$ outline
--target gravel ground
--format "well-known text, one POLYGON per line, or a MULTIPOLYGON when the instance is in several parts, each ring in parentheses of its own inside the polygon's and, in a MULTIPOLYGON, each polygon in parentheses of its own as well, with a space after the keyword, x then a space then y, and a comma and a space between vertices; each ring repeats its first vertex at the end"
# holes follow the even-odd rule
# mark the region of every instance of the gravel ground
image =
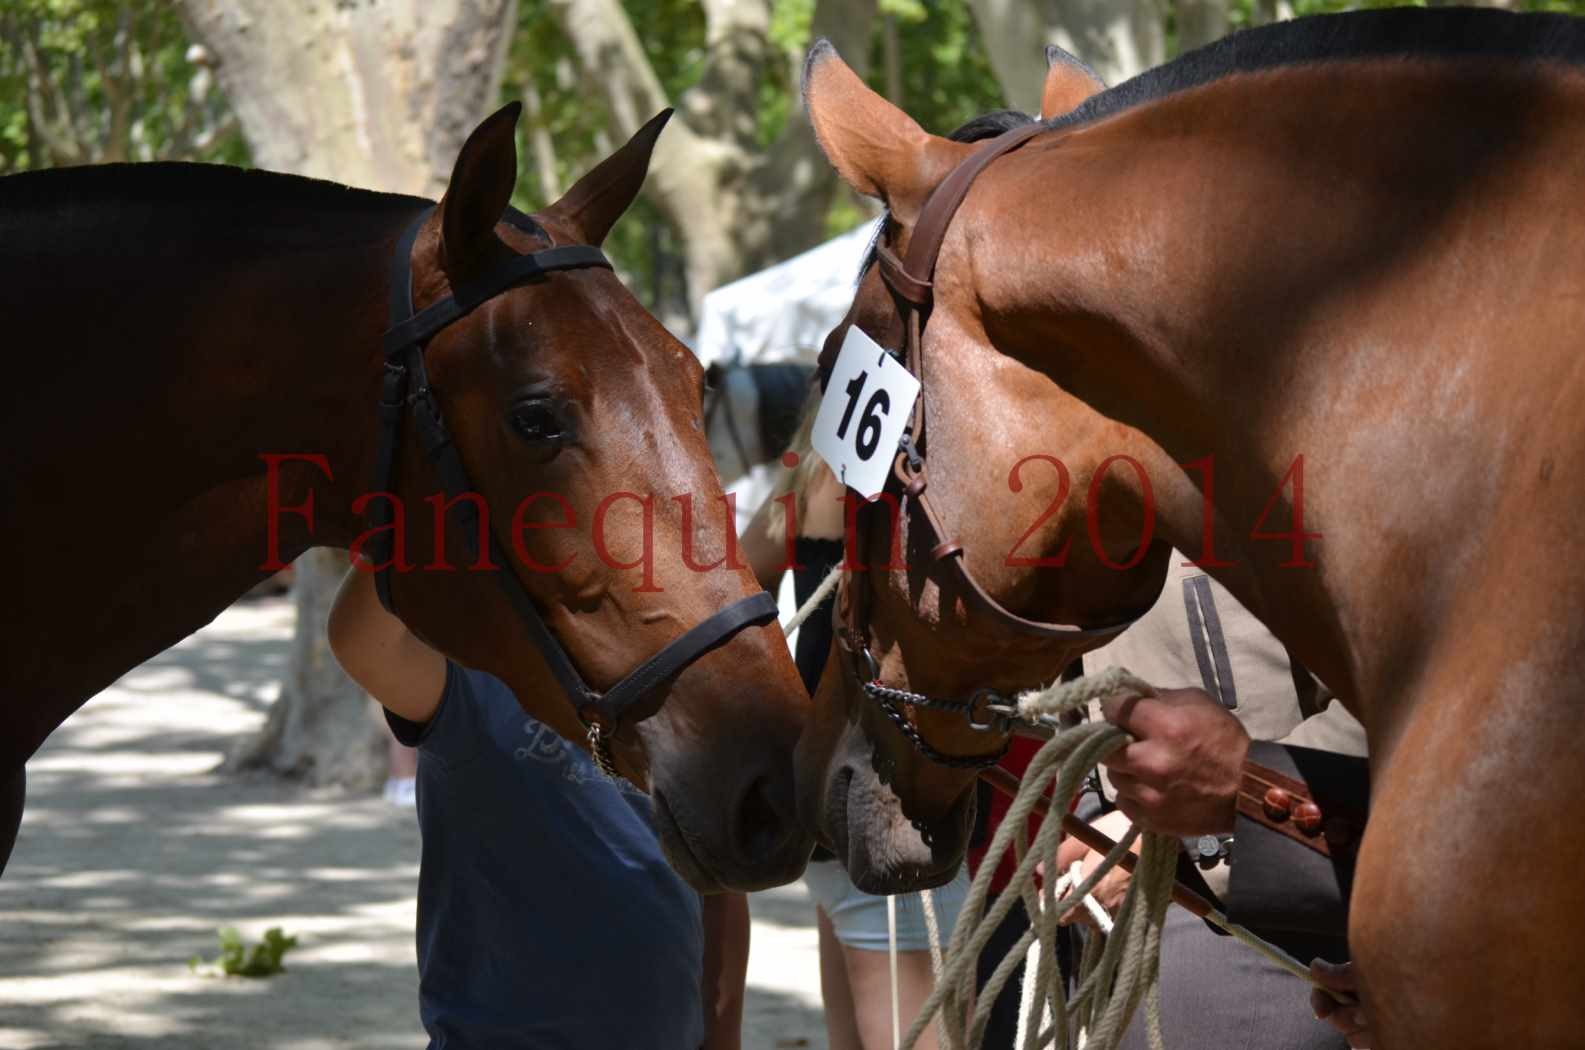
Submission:
MULTIPOLYGON (((275 1050, 422 1049, 425 1041, 417 1019, 413 923, 419 837, 412 812, 371 797, 312 792, 272 779, 222 777, 212 772, 232 738, 262 722, 286 657, 292 605, 279 597, 238 605, 186 641, 139 667, 81 709, 28 764, 28 803, 20 838, 0 885, 0 1049, 156 1047, 172 1050, 245 1046, 275 1050), (250 941, 277 924, 301 940, 284 973, 266 981, 195 976, 186 963, 194 954, 215 955, 217 927, 235 924, 250 941)), ((824 1047, 813 911, 801 884, 756 895, 744 1046, 750 1050, 824 1047)))

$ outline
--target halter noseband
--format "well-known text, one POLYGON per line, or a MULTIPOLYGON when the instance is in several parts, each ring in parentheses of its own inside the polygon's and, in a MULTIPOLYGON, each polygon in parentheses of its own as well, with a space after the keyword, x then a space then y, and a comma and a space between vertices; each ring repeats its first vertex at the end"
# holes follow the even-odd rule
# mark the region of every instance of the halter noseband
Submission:
MULTIPOLYGON (((447 297, 415 313, 411 287, 411 252, 420 230, 434 209, 430 207, 416 217, 397 242, 390 274, 390 327, 383 335, 384 375, 379 415, 381 429, 375 469, 376 492, 390 493, 402 418, 409 404, 422 449, 439 474, 450 505, 459 503, 469 560, 477 560, 479 528, 475 501, 458 497, 473 491, 428 379, 423 353, 431 337, 507 289, 561 271, 612 266, 599 248, 588 245, 557 246, 513 257, 447 297)), ((607 775, 615 775, 605 736, 623 714, 654 688, 747 627, 774 622, 778 611, 775 601, 763 591, 729 605, 671 642, 602 694, 588 685, 545 621, 491 531, 487 532, 488 560, 496 566, 492 573, 584 727, 596 761, 607 775)), ((370 523, 375 533, 370 543, 378 598, 385 609, 395 615, 390 585, 392 500, 371 500, 370 523)), ((545 237, 543 229, 527 216, 509 207, 502 220, 526 232, 545 237)))
MULTIPOLYGON (((904 501, 919 511, 913 520, 922 525, 932 564, 948 564, 969 604, 995 622, 1019 634, 1062 643, 1080 653, 1116 636, 1143 615, 1144 609, 1118 623, 1089 628, 1042 622, 1020 616, 997 601, 973 576, 966 565, 963 546, 953 538, 927 494, 923 333, 933 305, 933 275, 949 224, 975 180, 989 164, 1048 129, 1038 122, 1012 129, 988 141, 962 161, 929 196, 911 235, 905 262, 877 240, 875 252, 881 275, 892 294, 906 332, 902 361, 921 385, 891 473, 904 501)), ((838 601, 836 638, 851 657, 851 665, 864 691, 926 759, 952 768, 983 768, 998 763, 1011 739, 997 752, 964 756, 944 754, 926 742, 899 705, 946 711, 962 715, 974 729, 1008 731, 1014 708, 1010 698, 989 689, 978 689, 966 700, 937 698, 884 685, 869 646, 868 587, 858 588, 854 595, 844 586, 845 603, 838 601)), ((829 376, 841 344, 829 338, 818 360, 822 387, 829 376)))

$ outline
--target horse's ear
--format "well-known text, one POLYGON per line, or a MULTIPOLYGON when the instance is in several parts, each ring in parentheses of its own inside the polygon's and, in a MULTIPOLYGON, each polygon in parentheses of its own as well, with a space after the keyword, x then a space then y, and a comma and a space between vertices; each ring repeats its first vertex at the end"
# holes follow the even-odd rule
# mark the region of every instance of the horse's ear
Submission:
POLYGON ((460 152, 440 206, 443 256, 448 272, 464 273, 497 243, 493 231, 508 205, 517 177, 515 130, 522 104, 513 101, 485 119, 468 137, 460 152))
POLYGON ((822 38, 810 50, 803 73, 803 97, 818 143, 837 172, 856 192, 883 200, 896 219, 912 226, 930 193, 975 147, 927 134, 915 121, 870 88, 841 59, 830 43, 822 38))
POLYGON ((670 107, 659 113, 638 130, 627 143, 578 180, 561 198, 543 213, 572 232, 584 243, 597 246, 601 244, 611 228, 638 195, 644 181, 656 141, 673 112, 670 107))
POLYGON ((1046 50, 1048 69, 1043 88, 1040 114, 1043 119, 1049 119, 1067 114, 1093 95, 1105 89, 1105 85, 1097 73, 1080 59, 1056 45, 1047 45, 1046 50))

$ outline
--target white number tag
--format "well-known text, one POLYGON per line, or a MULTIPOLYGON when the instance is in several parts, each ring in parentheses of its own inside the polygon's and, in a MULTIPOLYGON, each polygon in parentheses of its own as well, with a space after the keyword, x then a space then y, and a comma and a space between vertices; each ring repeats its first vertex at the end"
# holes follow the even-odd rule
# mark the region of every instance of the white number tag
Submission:
POLYGON ((920 389, 918 379, 856 326, 850 326, 823 396, 812 431, 812 445, 845 485, 869 499, 883 490, 920 389))

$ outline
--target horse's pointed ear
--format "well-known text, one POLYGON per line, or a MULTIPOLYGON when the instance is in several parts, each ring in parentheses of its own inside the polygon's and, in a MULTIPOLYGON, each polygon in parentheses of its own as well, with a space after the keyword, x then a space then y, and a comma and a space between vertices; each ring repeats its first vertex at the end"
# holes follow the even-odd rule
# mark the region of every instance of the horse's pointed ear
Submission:
POLYGON ((522 104, 513 101, 485 119, 469 136, 462 147, 440 206, 443 256, 448 272, 464 273, 497 243, 493 231, 508 205, 517 177, 515 130, 522 104))
POLYGON ((667 107, 639 129, 626 144, 587 173, 543 214, 567 228, 586 244, 599 246, 614 224, 633 202, 642 187, 656 141, 674 111, 667 107))
POLYGON ((912 226, 930 193, 974 147, 928 134, 907 115, 869 87, 842 60, 829 42, 822 38, 810 50, 803 72, 803 97, 817 141, 839 175, 858 193, 881 199, 901 223, 912 226))
POLYGON ((1043 119, 1049 119, 1067 114, 1093 95, 1105 89, 1105 85, 1097 73, 1080 59, 1056 45, 1047 45, 1046 50, 1048 69, 1043 88, 1040 114, 1043 119))

